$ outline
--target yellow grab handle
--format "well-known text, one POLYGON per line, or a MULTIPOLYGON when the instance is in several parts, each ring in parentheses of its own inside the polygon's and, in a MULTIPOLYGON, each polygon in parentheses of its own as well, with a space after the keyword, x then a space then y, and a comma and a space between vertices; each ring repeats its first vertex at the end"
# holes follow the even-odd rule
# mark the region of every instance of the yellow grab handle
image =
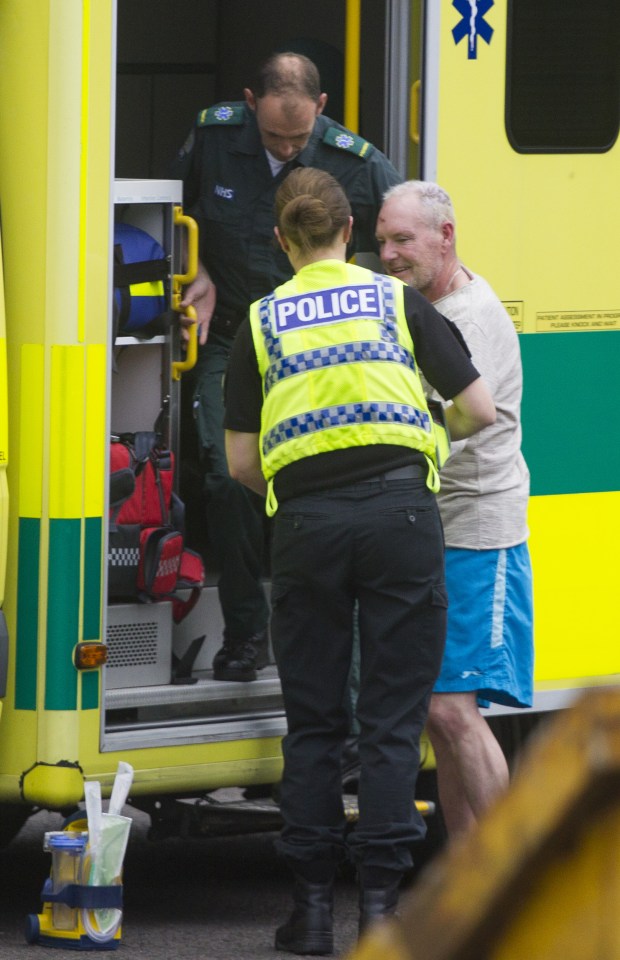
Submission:
POLYGON ((410 93, 410 118, 409 131, 410 139, 416 144, 420 144, 420 100, 421 82, 418 78, 412 85, 410 93))
POLYGON ((186 308, 184 315, 192 321, 187 328, 188 330, 189 338, 187 342, 185 359, 182 361, 174 361, 172 364, 172 379, 176 381, 180 380, 183 373, 188 371, 195 366, 197 359, 198 338, 197 335, 197 315, 194 307, 190 305, 186 308))
POLYGON ((186 265, 186 274, 173 274, 173 283, 177 288, 190 283, 196 278, 198 264, 198 225, 194 219, 184 214, 181 206, 175 205, 173 211, 173 221, 175 226, 184 226, 187 230, 186 265))
POLYGON ((185 359, 181 361, 173 361, 172 366, 172 379, 176 381, 180 380, 183 373, 188 371, 195 366, 197 359, 197 315, 194 307, 181 308, 180 303, 183 298, 183 286, 192 282, 196 276, 198 267, 198 225, 194 219, 184 214, 181 206, 175 205, 173 209, 173 222, 175 226, 184 226, 187 231, 186 256, 186 272, 182 274, 174 274, 172 278, 172 306, 175 311, 182 314, 192 322, 187 327, 189 337, 187 341, 185 359))

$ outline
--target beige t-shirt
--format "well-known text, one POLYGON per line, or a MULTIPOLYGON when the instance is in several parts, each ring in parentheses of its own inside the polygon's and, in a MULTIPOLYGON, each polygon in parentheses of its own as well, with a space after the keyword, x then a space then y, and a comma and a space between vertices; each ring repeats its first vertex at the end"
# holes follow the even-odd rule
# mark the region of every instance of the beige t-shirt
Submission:
POLYGON ((522 368, 518 338, 512 322, 490 285, 480 276, 469 274, 474 278, 462 287, 435 302, 437 310, 456 324, 467 342, 474 364, 489 386, 496 408, 496 422, 466 440, 453 444, 453 452, 441 472, 441 487, 438 498, 447 546, 475 549, 497 549, 517 545, 528 538, 527 511, 529 492, 529 472, 521 451, 520 409, 522 390, 522 368))

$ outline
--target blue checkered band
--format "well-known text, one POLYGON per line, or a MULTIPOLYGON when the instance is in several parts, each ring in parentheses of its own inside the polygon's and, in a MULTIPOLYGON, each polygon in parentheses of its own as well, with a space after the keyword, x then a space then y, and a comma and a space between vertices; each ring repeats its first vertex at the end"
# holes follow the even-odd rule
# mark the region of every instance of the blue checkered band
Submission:
POLYGON ((266 346, 270 359, 274 356, 281 357, 282 354, 280 340, 278 337, 274 337, 270 320, 270 307, 275 298, 274 292, 260 300, 259 307, 259 315, 261 323, 261 330, 265 339, 266 346))
POLYGON ((373 274, 376 283, 380 283, 383 289, 384 311, 384 326, 386 338, 392 339, 396 339, 396 311, 394 291, 394 286, 387 276, 379 274, 373 274))
POLYGON ((284 420, 266 433, 263 439, 263 453, 265 457, 278 445, 301 436, 313 434, 323 430, 363 423, 390 423, 418 428, 430 432, 430 418, 428 414, 409 405, 390 402, 368 401, 319 409, 284 420))
POLYGON ((381 287, 383 294, 383 315, 379 323, 381 339, 376 341, 359 341, 322 347, 283 357, 281 339, 274 331, 270 316, 270 308, 275 298, 273 293, 261 300, 259 306, 259 315, 269 361, 269 367, 265 376, 264 387, 266 396, 275 384, 289 376, 352 362, 368 361, 402 363, 415 372, 415 362, 411 352, 398 343, 396 320, 394 288, 388 277, 373 273, 373 280, 381 287))
POLYGON ((369 361, 402 363, 415 372, 415 362, 411 353, 399 344, 380 340, 378 341, 360 341, 328 346, 298 353, 287 357, 281 357, 270 365, 265 377, 265 396, 276 383, 289 376, 346 363, 369 361))

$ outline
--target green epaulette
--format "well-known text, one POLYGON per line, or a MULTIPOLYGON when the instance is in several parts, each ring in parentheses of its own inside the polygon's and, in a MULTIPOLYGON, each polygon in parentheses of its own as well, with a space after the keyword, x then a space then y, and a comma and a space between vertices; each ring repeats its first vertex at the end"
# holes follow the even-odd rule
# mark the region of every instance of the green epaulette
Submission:
POLYGON ((368 158, 374 148, 368 141, 359 136, 336 127, 330 127, 325 133, 323 137, 323 142, 328 144, 333 147, 352 153, 364 159, 368 158))
POLYGON ((198 114, 197 125, 201 127, 211 125, 241 125, 244 121, 244 105, 241 103, 221 103, 203 110, 198 114))

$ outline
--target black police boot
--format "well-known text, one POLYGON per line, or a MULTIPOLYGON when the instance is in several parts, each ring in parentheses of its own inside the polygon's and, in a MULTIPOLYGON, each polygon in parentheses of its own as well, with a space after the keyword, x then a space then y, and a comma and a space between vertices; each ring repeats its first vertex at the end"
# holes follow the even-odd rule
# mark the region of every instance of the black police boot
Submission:
POLYGON ((360 910, 359 927, 359 935, 373 922, 394 914, 398 903, 398 894, 401 877, 399 873, 398 878, 386 886, 369 887, 362 884, 360 888, 359 903, 360 910))
POLYGON ((293 891, 294 907, 289 920, 276 930, 275 948, 300 955, 328 955, 333 953, 333 901, 334 883, 333 879, 326 882, 311 882, 300 877, 296 877, 293 891))
POLYGON ((215 654, 213 662, 213 679, 221 681, 252 681, 257 679, 257 670, 263 669, 269 661, 269 656, 267 630, 263 630, 246 638, 237 638, 228 636, 225 631, 223 644, 219 651, 215 654))

